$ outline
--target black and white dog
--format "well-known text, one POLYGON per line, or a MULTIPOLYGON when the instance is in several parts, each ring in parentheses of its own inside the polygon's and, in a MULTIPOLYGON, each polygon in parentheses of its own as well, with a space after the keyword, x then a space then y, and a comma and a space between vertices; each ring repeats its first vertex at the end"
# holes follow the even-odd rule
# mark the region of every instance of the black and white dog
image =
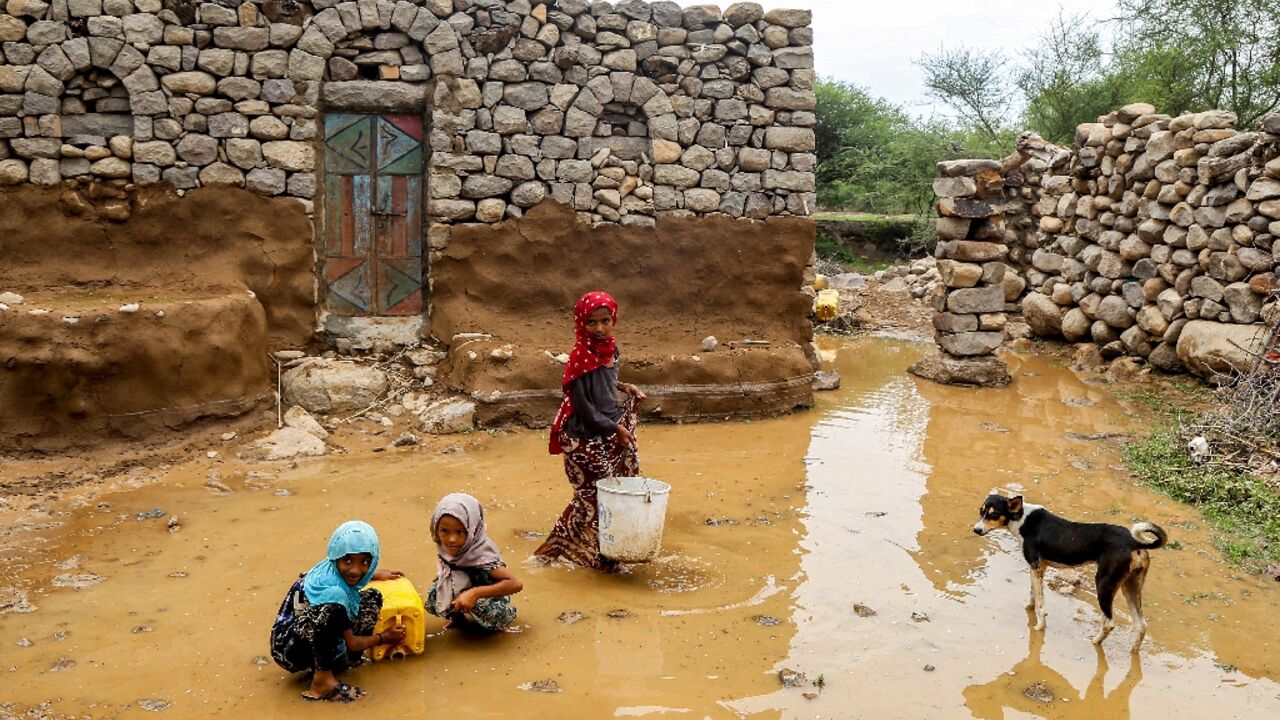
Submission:
POLYGON ((1004 527, 1020 542, 1023 554, 1031 569, 1031 598, 1027 607, 1035 609, 1036 631, 1045 629, 1043 581, 1046 565, 1078 566, 1088 562, 1096 562, 1097 601, 1106 620, 1093 643, 1099 646, 1115 626, 1111 607, 1117 590, 1123 590, 1137 633, 1131 649, 1136 653, 1145 635, 1147 626, 1142 614, 1142 589, 1150 562, 1148 550, 1160 548, 1167 542, 1167 533, 1151 522, 1139 522, 1128 529, 1114 524, 1073 522, 1053 514, 1042 507, 1024 502, 1022 496, 1008 497, 992 494, 986 498, 980 510, 980 518, 972 530, 979 536, 1004 527))

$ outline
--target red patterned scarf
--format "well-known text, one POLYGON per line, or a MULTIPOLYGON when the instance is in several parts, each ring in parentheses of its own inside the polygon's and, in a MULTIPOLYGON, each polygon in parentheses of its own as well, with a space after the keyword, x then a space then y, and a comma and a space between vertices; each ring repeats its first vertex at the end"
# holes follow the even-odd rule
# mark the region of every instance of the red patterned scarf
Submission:
POLYGON ((563 399, 552 425, 550 434, 549 449, 550 454, 558 454, 562 452, 559 436, 565 420, 574 412, 569 386, 572 381, 606 365, 613 360, 616 352, 616 345, 614 337, 598 339, 589 334, 586 328, 587 321, 594 312, 603 307, 609 310, 612 320, 616 325, 618 304, 610 295, 603 291, 593 291, 585 294, 579 299, 574 309, 575 342, 566 365, 562 381, 563 399))

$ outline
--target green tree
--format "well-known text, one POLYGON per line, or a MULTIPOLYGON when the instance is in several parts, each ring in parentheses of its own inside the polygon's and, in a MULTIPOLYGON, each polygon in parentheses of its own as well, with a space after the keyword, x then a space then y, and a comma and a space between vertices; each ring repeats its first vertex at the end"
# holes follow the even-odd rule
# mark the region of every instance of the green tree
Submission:
POLYGON ((926 94, 951 108, 963 122, 981 129, 993 139, 998 138, 1005 127, 1013 93, 1004 71, 1009 60, 1000 52, 961 47, 956 49, 942 50, 935 54, 924 54, 915 62, 925 73, 926 94))
POLYGON ((1141 95, 1162 111, 1173 114, 1219 107, 1236 113, 1241 126, 1251 125, 1263 115, 1280 107, 1280 0, 1119 0, 1117 58, 1113 72, 1130 76, 1135 83, 1133 94, 1141 95))
POLYGON ((819 163, 816 171, 820 206, 879 213, 917 212, 935 173, 933 165, 945 152, 945 140, 932 129, 914 126, 910 117, 900 108, 880 98, 873 98, 863 89, 850 83, 824 80, 817 83, 816 136, 819 163))
POLYGON ((1026 99, 1024 126, 1053 142, 1068 144, 1073 143, 1075 128, 1081 123, 1090 122, 1128 101, 1132 86, 1122 74, 1113 73, 1099 31, 1086 16, 1060 14, 1040 37, 1035 47, 1022 55, 1026 64, 1016 74, 1016 83, 1026 99))

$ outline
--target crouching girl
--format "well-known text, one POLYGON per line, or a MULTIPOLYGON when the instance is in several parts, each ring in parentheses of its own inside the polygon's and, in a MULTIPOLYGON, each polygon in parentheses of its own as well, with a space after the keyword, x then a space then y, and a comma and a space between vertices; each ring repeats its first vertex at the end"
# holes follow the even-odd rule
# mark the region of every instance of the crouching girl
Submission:
POLYGON ((473 497, 463 493, 454 493, 446 496, 439 502, 432 515, 430 529, 438 550, 438 575, 428 595, 425 608, 430 613, 447 619, 446 628, 465 621, 490 631, 506 630, 515 619, 516 613, 509 596, 522 591, 523 585, 505 565, 496 545, 487 535, 482 505, 473 497))
POLYGON ((378 570, 379 542, 374 529, 363 521, 348 521, 337 528, 329 540, 327 555, 294 583, 281 605, 271 632, 272 658, 288 672, 311 673, 310 685, 301 695, 306 700, 349 702, 364 696, 363 690, 339 681, 335 674, 360 664, 362 651, 379 644, 397 645, 405 638, 405 627, 397 626, 376 634, 372 631, 378 620, 383 600, 378 590, 364 587, 371 581, 398 578, 403 574, 393 570, 378 570))

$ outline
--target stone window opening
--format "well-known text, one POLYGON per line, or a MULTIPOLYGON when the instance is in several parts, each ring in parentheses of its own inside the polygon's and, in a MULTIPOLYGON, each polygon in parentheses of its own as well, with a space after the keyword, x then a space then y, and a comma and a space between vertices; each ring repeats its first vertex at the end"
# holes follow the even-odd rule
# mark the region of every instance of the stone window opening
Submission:
POLYGON ((61 105, 62 115, 74 115, 98 113, 130 114, 130 103, 127 89, 111 71, 94 69, 86 73, 78 74, 66 82, 61 105))
POLYGON ((355 35, 337 43, 327 65, 326 79, 332 81, 371 80, 400 80, 419 81, 427 79, 429 73, 425 55, 420 46, 404 33, 393 31, 385 31, 370 35, 355 35))
POLYGON ((604 137, 648 137, 648 118, 642 108, 631 103, 612 102, 605 104, 597 128, 597 135, 604 137))

